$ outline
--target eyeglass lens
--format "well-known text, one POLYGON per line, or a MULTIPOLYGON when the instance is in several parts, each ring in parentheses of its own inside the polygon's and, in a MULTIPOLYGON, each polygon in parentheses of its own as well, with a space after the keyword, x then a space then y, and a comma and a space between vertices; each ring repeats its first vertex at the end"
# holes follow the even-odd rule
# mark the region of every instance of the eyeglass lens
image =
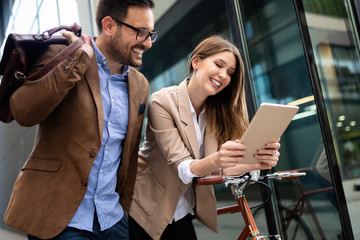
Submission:
POLYGON ((146 30, 142 30, 138 32, 137 39, 138 41, 142 42, 144 41, 150 36, 151 41, 153 42, 157 39, 158 35, 158 33, 156 32, 150 32, 146 30))

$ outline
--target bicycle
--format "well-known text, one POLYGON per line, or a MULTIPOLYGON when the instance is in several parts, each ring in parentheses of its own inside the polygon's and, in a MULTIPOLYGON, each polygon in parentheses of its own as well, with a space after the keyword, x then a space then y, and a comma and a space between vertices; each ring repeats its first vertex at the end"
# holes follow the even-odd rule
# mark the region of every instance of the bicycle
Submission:
POLYGON ((224 184, 226 188, 231 184, 231 190, 237 201, 237 204, 229 206, 223 207, 217 209, 217 214, 219 215, 229 213, 241 212, 245 222, 245 226, 238 238, 238 240, 246 240, 249 236, 251 240, 271 239, 281 240, 280 234, 270 235, 261 235, 259 231, 250 208, 247 201, 246 197, 244 193, 244 189, 250 184, 255 182, 262 183, 257 180, 272 179, 277 180, 297 178, 300 176, 305 176, 307 173, 299 172, 292 172, 277 172, 269 174, 264 175, 260 175, 258 179, 252 179, 250 175, 246 174, 241 176, 231 176, 215 175, 193 178, 193 182, 194 186, 203 185, 224 184))
MULTIPOLYGON (((307 240, 311 240, 315 239, 315 231, 320 239, 325 240, 326 238, 325 233, 321 226, 320 222, 316 215, 315 211, 310 201, 310 196, 321 194, 328 193, 334 190, 332 186, 325 187, 321 187, 311 190, 305 190, 301 183, 298 181, 298 190, 297 197, 290 204, 285 204, 278 202, 278 208, 282 221, 282 228, 284 233, 288 239, 294 240, 299 239, 303 240, 305 235, 307 240), (306 208, 308 217, 310 217, 313 224, 311 230, 309 227, 309 222, 303 219, 303 214, 306 208)), ((261 207, 256 209, 253 213, 254 218, 256 219, 264 209, 261 207)), ((303 168, 292 171, 310 173, 314 170, 311 168, 303 168)))

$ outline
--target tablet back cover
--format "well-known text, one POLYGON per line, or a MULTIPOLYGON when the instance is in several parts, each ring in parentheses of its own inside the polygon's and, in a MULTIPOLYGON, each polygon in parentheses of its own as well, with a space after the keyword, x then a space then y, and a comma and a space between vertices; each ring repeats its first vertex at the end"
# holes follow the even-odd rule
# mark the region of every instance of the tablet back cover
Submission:
POLYGON ((253 156, 257 151, 258 149, 265 148, 265 144, 270 142, 274 142, 278 140, 284 132, 290 123, 297 112, 299 108, 298 106, 278 104, 266 103, 262 103, 251 121, 247 129, 240 140, 242 143, 246 144, 247 148, 245 158, 241 163, 259 163, 253 156))

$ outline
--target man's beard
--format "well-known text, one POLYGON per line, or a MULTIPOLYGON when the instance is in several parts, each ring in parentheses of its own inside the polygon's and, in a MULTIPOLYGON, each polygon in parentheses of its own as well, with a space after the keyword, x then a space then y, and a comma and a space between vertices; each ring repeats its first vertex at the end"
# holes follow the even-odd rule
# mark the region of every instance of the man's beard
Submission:
POLYGON ((114 38, 118 40, 114 40, 109 42, 108 47, 108 55, 110 56, 111 60, 117 62, 117 63, 131 66, 136 67, 140 67, 142 64, 142 60, 133 59, 132 54, 133 48, 136 48, 144 50, 144 47, 141 45, 136 45, 132 47, 128 50, 127 49, 124 45, 122 45, 120 40, 121 38, 119 35, 114 38))

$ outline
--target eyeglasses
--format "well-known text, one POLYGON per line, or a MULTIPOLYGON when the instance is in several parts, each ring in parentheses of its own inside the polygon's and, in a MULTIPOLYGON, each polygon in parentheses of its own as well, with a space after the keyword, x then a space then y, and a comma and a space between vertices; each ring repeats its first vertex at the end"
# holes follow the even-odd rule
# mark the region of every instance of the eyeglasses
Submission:
POLYGON ((151 42, 155 42, 159 34, 156 30, 151 32, 146 29, 142 29, 134 27, 121 21, 117 20, 117 19, 112 17, 112 19, 116 22, 125 26, 137 32, 137 36, 136 37, 137 41, 142 42, 146 41, 146 40, 149 36, 151 40, 151 42))

